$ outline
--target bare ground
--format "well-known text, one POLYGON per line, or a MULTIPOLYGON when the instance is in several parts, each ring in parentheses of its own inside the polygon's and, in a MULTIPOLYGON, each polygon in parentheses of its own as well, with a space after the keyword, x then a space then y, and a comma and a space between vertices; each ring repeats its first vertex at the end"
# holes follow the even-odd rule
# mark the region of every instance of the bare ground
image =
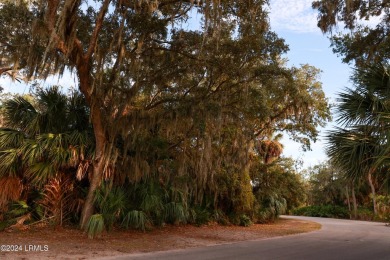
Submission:
POLYGON ((167 226, 146 232, 134 231, 123 231, 117 230, 103 234, 102 238, 92 239, 88 239, 86 235, 79 230, 71 228, 63 228, 57 229, 49 228, 33 229, 9 233, 5 232, 0 232, 0 259, 37 259, 41 260, 46 259, 93 259, 99 257, 119 256, 123 254, 158 251, 187 248, 227 243, 246 240, 263 239, 273 237, 289 235, 307 232, 320 229, 320 224, 308 221, 288 219, 281 219, 276 222, 271 224, 256 224, 249 227, 225 226, 214 224, 198 227, 189 225, 179 226, 167 226), (4 252, 12 250, 14 252, 4 252))

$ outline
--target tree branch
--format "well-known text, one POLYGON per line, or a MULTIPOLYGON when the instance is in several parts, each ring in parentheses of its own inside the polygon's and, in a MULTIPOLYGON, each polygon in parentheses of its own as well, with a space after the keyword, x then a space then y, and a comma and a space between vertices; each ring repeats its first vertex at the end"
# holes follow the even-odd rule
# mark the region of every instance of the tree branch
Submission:
POLYGON ((4 73, 8 71, 14 69, 10 67, 2 67, 4 68, 0 68, 0 76, 4 73))
POLYGON ((94 51, 95 47, 97 43, 97 39, 98 35, 101 30, 103 23, 104 17, 107 12, 109 4, 110 4, 111 0, 105 0, 101 7, 95 24, 96 24, 90 40, 87 52, 85 56, 84 57, 85 60, 89 60, 91 57, 94 51))
MULTIPOLYGON (((179 3, 181 4, 184 3, 193 5, 197 5, 199 6, 203 5, 205 1, 201 0, 165 0, 167 1, 162 0, 158 5, 158 7, 159 9, 165 6, 171 5, 179 3)), ((136 9, 138 7, 135 1, 129 0, 123 0, 121 3, 122 6, 127 7, 132 9, 136 9)))

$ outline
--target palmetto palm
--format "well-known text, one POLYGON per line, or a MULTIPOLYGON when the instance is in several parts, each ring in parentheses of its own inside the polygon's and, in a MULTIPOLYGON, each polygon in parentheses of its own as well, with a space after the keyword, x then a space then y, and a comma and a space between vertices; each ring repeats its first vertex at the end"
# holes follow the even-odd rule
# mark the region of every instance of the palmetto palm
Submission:
POLYGON ((390 136, 390 122, 388 119, 390 115, 390 97, 389 66, 377 65, 373 67, 357 70, 353 78, 356 88, 354 89, 347 88, 344 93, 339 94, 338 115, 338 121, 344 127, 329 132, 327 152, 333 162, 344 171, 346 177, 352 180, 356 180, 367 176, 373 195, 374 210, 376 214, 375 195, 375 187, 373 181, 373 177, 379 168, 384 167, 384 165, 378 163, 384 155, 383 152, 389 146, 387 141, 390 136))
POLYGON ((333 163, 335 165, 343 172, 345 177, 353 182, 367 176, 373 197, 373 205, 375 214, 376 214, 375 187, 373 181, 373 176, 377 169, 376 161, 381 155, 382 145, 378 136, 373 135, 371 127, 363 126, 358 126, 347 129, 338 128, 334 131, 330 131, 328 135, 328 143, 327 152, 333 163))
POLYGON ((258 141, 256 146, 256 150, 260 156, 261 157, 263 158, 265 164, 269 164, 271 163, 278 158, 282 154, 283 150, 283 145, 279 142, 282 137, 282 134, 278 134, 274 136, 271 136, 267 139, 258 141))
MULTIPOLYGON (((42 187, 52 178, 64 175, 75 178, 77 173, 79 179, 86 172, 93 152, 93 138, 89 121, 89 112, 81 95, 75 92, 68 95, 62 93, 58 87, 51 87, 47 89, 39 89, 30 97, 17 96, 4 102, 3 107, 4 127, 0 128, 0 179, 15 178, 26 180, 35 186, 42 187)), ((4 199, 10 197, 3 194, 4 199)))

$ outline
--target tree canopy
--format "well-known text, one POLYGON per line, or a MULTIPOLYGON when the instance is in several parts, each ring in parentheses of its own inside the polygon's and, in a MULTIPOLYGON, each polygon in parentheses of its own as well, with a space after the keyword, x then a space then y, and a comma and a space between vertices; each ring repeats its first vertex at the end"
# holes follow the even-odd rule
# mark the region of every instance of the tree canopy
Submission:
POLYGON ((372 62, 388 61, 390 57, 389 55, 390 51, 390 2, 386 0, 363 0, 359 1, 351 0, 322 0, 313 2, 313 8, 318 10, 318 27, 325 33, 331 33, 335 29, 337 25, 343 26, 351 32, 342 32, 331 37, 334 52, 342 56, 345 63, 354 62, 360 66, 372 62), (366 25, 361 21, 369 21, 372 25, 366 25))
MULTIPOLYGON (((225 192, 217 186, 226 180, 232 191, 245 187, 242 198, 250 200, 250 181, 249 177, 250 155, 256 142, 266 139, 275 132, 287 132, 307 148, 318 135, 317 127, 323 125, 330 117, 328 105, 318 78, 320 72, 309 64, 298 68, 288 68, 280 57, 288 51, 288 46, 270 28, 264 0, 239 1, 121 0, 82 1, 78 0, 1 2, 0 19, 2 26, 0 57, 6 67, 20 70, 29 77, 46 78, 52 74, 61 75, 66 69, 77 75, 79 88, 88 106, 95 139, 95 154, 91 163, 93 170, 80 224, 85 227, 94 210, 93 203, 96 191, 103 180, 109 179, 118 184, 139 182, 152 177, 165 185, 169 184, 186 191, 195 204, 201 204, 205 197, 214 195, 213 205, 218 206, 223 202, 233 205, 234 193, 226 200, 225 192), (177 181, 184 176, 191 180, 184 183, 177 181)), ((244 212, 251 211, 249 202, 247 208, 240 208, 244 212)))
POLYGON ((388 118, 390 110, 388 101, 389 97, 389 66, 383 66, 380 64, 370 67, 357 69, 353 78, 354 79, 355 89, 348 88, 343 92, 339 94, 338 113, 338 117, 337 121, 342 124, 343 128, 338 128, 334 131, 330 131, 327 137, 328 141, 327 151, 333 163, 341 169, 345 177, 350 180, 355 181, 367 177, 372 191, 374 212, 377 213, 375 198, 376 191, 375 178, 383 179, 388 169, 388 164, 383 163, 388 156, 389 138, 389 123, 388 118))

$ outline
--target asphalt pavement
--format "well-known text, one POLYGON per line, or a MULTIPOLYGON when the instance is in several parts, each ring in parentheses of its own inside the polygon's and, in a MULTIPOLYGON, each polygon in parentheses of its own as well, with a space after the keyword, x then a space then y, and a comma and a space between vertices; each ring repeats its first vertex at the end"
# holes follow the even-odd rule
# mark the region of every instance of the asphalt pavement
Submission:
POLYGON ((308 220, 320 223, 322 226, 321 230, 303 234, 259 240, 247 241, 228 244, 186 249, 140 254, 134 254, 112 258, 104 258, 112 260, 145 259, 154 259, 163 260, 174 259, 195 260, 220 259, 224 260, 237 259, 262 259, 266 260, 271 259, 295 259, 300 260, 311 259, 320 260, 325 259, 356 260, 390 260, 390 228, 383 223, 322 218, 283 216, 286 218, 294 218, 308 220))

